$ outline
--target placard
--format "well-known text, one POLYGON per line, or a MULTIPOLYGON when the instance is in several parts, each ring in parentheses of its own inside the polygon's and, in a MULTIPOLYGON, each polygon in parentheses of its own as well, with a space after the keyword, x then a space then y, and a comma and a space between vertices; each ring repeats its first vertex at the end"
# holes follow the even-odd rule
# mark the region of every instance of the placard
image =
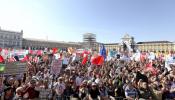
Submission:
POLYGON ((16 62, 12 63, 9 63, 5 64, 5 69, 3 73, 5 75, 13 75, 11 74, 19 75, 26 72, 27 70, 26 63, 16 62))
POLYGON ((56 59, 52 61, 51 68, 51 73, 55 75, 59 75, 60 72, 62 67, 62 60, 56 60, 56 59))

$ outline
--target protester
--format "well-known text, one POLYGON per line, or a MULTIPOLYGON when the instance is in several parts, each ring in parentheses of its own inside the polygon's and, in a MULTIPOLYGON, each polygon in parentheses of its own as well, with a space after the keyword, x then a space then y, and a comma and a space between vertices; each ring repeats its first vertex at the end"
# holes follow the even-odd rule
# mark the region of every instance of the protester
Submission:
POLYGON ((62 77, 59 77, 58 80, 54 85, 54 90, 56 94, 56 100, 62 100, 63 98, 63 94, 65 89, 65 85, 62 77))
POLYGON ((90 89, 89 90, 89 99, 92 100, 100 100, 100 93, 98 88, 96 84, 97 83, 92 83, 92 85, 90 89))
MULTIPOLYGON (((69 54, 69 52, 56 52, 55 50, 53 55, 48 51, 39 56, 35 54, 30 54, 28 58, 25 62, 27 63, 27 72, 21 73, 21 76, 17 75, 13 75, 3 76, 3 81, 1 84, 0 89, 3 90, 1 94, 1 100, 23 100, 28 99, 33 100, 37 99, 42 100, 69 100, 73 99, 82 100, 120 100, 125 99, 132 100, 136 99, 145 100, 156 100, 175 99, 175 69, 173 64, 168 64, 171 66, 164 65, 167 63, 166 59, 161 59, 163 58, 159 56, 155 57, 150 57, 142 56, 142 60, 135 60, 134 57, 132 59, 128 58, 126 59, 124 58, 130 56, 122 56, 122 53, 115 56, 109 57, 112 59, 105 59, 104 55, 107 55, 103 51, 103 55, 99 56, 97 54, 93 55, 93 52, 89 53, 85 53, 89 56, 92 56, 93 60, 88 58, 84 58, 82 55, 73 53, 69 54), (52 56, 59 54, 58 58, 52 56), (65 62, 60 65, 58 61, 65 62), (56 67, 60 66, 62 67, 56 67)), ((153 53, 145 53, 144 51, 143 55, 150 55, 153 53)), ((9 63, 14 63, 12 62, 8 62, 7 59, 3 59, 9 63)))
POLYGON ((22 93, 25 99, 34 99, 39 98, 39 91, 35 90, 36 86, 36 80, 32 79, 29 83, 30 84, 26 84, 26 87, 25 85, 24 89, 22 93))

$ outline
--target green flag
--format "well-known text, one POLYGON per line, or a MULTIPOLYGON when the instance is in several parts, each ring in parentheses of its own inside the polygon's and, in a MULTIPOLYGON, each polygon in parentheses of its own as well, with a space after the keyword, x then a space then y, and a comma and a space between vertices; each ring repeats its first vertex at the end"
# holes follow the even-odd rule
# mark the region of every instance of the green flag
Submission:
POLYGON ((4 64, 0 64, 0 72, 3 72, 5 69, 5 65, 4 64))

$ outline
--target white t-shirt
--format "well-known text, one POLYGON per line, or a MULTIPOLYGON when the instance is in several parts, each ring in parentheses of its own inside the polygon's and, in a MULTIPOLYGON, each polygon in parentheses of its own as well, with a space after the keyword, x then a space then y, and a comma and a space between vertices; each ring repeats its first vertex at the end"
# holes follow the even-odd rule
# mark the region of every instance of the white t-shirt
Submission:
POLYGON ((99 84, 101 81, 98 77, 96 80, 95 78, 95 83, 99 84))
POLYGON ((62 95, 65 89, 65 84, 63 83, 56 82, 54 85, 55 90, 57 95, 62 95))

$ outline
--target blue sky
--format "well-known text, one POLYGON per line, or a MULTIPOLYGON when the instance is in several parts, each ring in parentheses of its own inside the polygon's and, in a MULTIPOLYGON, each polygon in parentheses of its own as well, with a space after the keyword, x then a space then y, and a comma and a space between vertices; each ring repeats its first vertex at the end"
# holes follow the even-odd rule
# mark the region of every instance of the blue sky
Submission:
POLYGON ((37 38, 46 39, 47 35, 49 40, 66 41, 73 41, 75 42, 82 41, 82 34, 90 32, 91 33, 95 33, 97 36, 97 41, 106 43, 113 42, 120 42, 121 37, 126 33, 127 33, 135 37, 136 42, 142 41, 146 41, 163 40, 175 41, 175 0, 0 0, 0 25, 2 29, 20 31, 22 28, 24 32, 24 37, 31 38, 37 38))

